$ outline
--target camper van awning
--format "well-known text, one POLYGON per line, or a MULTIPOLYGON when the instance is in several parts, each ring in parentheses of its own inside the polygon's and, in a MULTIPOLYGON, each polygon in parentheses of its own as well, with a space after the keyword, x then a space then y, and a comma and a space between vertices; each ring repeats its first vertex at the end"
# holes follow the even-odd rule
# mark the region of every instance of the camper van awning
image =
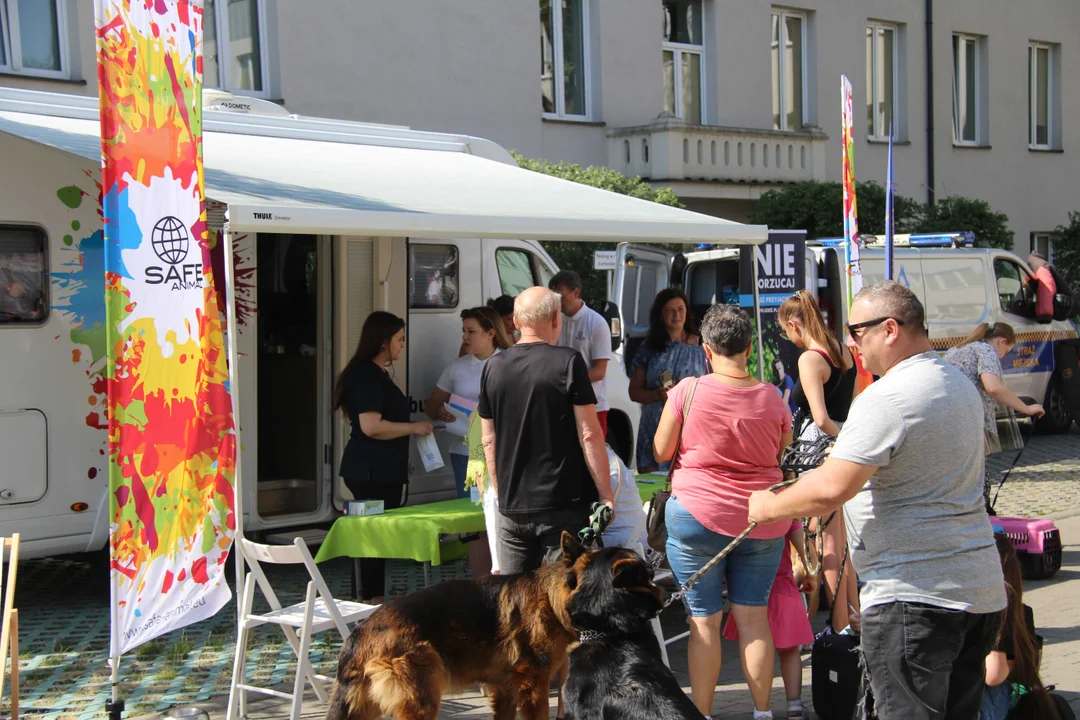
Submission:
MULTIPOLYGON (((224 132, 204 133, 206 196, 228 204, 231 231, 401 236, 526 238, 530 239, 737 244, 765 242, 767 227, 748 225, 653 203, 558 179, 463 152, 224 132)), ((96 162, 100 160, 99 124, 96 120, 0 110, 0 130, 96 162)))

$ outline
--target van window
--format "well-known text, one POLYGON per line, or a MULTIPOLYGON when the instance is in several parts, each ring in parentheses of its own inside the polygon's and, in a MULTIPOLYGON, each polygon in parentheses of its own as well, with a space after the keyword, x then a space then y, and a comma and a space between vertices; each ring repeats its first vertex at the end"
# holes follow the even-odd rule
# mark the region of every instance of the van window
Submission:
POLYGON ((410 308, 427 309, 425 308, 452 309, 458 305, 459 269, 458 248, 452 245, 411 244, 409 250, 410 280, 410 308))
POLYGON ((1034 297, 1027 283, 1027 274, 1017 263, 1004 259, 995 259, 994 266, 997 289, 1000 304, 1003 311, 1025 317, 1034 317, 1034 297))
POLYGON ((926 295, 926 320, 931 323, 948 322, 981 317, 986 305, 985 274, 983 257, 934 257, 929 254, 924 255, 922 264, 926 295))
POLYGON ((48 315, 48 280, 46 270, 46 235, 40 228, 21 226, 0 226, 0 325, 39 324, 45 321, 48 315))
POLYGON ((524 290, 538 284, 535 280, 533 272, 530 254, 522 250, 510 249, 498 249, 495 253, 496 264, 502 293, 514 297, 524 290))

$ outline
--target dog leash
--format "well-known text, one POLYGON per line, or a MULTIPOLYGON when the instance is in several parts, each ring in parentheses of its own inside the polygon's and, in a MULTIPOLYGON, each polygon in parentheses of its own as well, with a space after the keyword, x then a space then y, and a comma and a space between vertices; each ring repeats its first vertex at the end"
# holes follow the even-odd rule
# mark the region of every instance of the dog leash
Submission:
MULTIPOLYGON (((820 466, 823 461, 825 453, 831 443, 831 438, 823 437, 813 441, 795 441, 785 449, 780 465, 781 470, 794 472, 800 470, 805 471, 820 466)), ((699 580, 735 549, 757 526, 758 522, 751 522, 747 527, 716 555, 682 584, 679 589, 667 599, 660 611, 662 612, 679 600, 696 585, 699 580)), ((796 478, 770 486, 767 491, 774 492, 794 485, 800 478, 796 478)))
POLYGON ((994 495, 994 497, 990 504, 990 509, 992 510, 996 508, 996 503, 1001 489, 1018 463, 1019 460, 1023 454, 1027 447, 1026 441, 1024 445, 1019 451, 1009 467, 998 485, 994 495))

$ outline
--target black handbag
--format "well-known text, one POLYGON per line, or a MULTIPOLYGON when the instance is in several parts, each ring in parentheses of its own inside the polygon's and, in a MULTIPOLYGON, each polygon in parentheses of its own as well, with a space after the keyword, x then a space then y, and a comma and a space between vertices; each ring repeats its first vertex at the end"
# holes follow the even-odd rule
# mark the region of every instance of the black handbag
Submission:
POLYGON ((812 691, 813 704, 817 716, 823 720, 852 720, 859 704, 862 675, 859 658, 859 637, 835 633, 829 626, 815 638, 811 653, 812 691))
MULTIPOLYGON (((683 406, 683 421, 677 440, 668 475, 663 489, 657 491, 650 501, 646 521, 646 531, 648 546, 658 553, 665 555, 667 536, 665 514, 667 502, 671 495, 671 475, 680 449, 682 428, 686 425, 693 397, 699 380, 695 377, 689 388, 683 406)), ((668 565, 665 558, 664 566, 668 565)))

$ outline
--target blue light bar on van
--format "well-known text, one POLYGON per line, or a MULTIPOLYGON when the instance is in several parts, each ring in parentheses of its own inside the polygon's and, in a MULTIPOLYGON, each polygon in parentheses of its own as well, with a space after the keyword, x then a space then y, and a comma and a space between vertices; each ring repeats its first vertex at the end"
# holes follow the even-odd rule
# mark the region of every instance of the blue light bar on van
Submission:
POLYGON ((908 244, 912 247, 970 247, 974 245, 975 237, 973 232, 969 231, 955 233, 921 234, 913 234, 908 237, 908 244))
POLYGON ((841 246, 844 242, 844 238, 821 238, 817 240, 823 247, 836 247, 841 246))

